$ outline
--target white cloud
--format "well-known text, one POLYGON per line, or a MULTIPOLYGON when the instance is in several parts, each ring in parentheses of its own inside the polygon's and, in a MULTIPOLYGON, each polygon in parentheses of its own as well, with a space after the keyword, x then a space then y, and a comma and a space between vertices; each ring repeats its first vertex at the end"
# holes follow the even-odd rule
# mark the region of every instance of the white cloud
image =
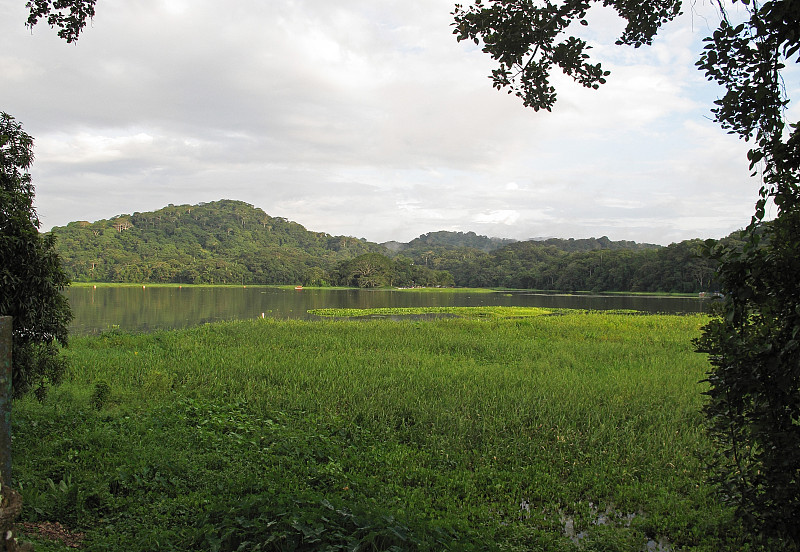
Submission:
POLYGON ((605 198, 598 200, 598 204, 603 206, 622 209, 635 209, 640 208, 645 206, 644 202, 637 200, 633 200, 621 198, 615 198, 605 198))
POLYGON ((47 135, 37 140, 37 148, 39 152, 43 152, 49 163, 61 163, 73 165, 112 161, 155 153, 154 142, 154 137, 144 132, 139 132, 125 136, 111 136, 82 132, 67 136, 47 135))
POLYGON ((312 230, 383 240, 409 240, 422 233, 446 228, 521 239, 542 235, 585 237, 592 235, 663 243, 691 237, 718 237, 748 222, 757 187, 747 176, 744 148, 706 119, 715 91, 693 67, 700 36, 686 17, 664 29, 652 47, 636 49, 612 46, 622 27, 609 10, 596 10, 588 30, 594 56, 613 72, 608 84, 595 92, 560 77, 554 79, 560 96, 553 113, 533 113, 514 97, 492 90, 488 76, 492 63, 480 50, 455 40, 451 30, 451 0, 389 0, 381 3, 242 0, 223 7, 209 0, 106 0, 76 46, 63 44, 46 25, 26 30, 24 2, 0 0, 0 69, 4 82, 0 108, 16 116, 36 139, 35 181, 38 209, 45 226, 158 208, 169 203, 192 203, 225 197, 247 201, 272 214, 296 220, 312 230))
POLYGON ((475 216, 473 221, 479 224, 501 224, 511 226, 515 224, 520 219, 520 214, 514 210, 507 209, 503 210, 496 210, 480 213, 475 216))

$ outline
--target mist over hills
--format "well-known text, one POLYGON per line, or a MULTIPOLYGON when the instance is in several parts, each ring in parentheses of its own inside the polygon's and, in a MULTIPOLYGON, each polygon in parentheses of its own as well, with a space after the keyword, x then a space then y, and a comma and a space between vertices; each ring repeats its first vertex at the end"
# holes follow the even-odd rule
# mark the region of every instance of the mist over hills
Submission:
POLYGON ((666 247, 607 238, 522 240, 481 236, 471 232, 436 231, 423 234, 407 243, 393 241, 380 244, 357 238, 310 231, 298 223, 268 213, 245 202, 226 199, 194 205, 171 205, 152 212, 125 214, 94 222, 78 221, 52 229, 63 264, 73 281, 339 285, 445 285, 575 290, 656 291, 695 291, 704 289, 710 282, 714 266, 697 256, 701 240, 689 240, 666 247))

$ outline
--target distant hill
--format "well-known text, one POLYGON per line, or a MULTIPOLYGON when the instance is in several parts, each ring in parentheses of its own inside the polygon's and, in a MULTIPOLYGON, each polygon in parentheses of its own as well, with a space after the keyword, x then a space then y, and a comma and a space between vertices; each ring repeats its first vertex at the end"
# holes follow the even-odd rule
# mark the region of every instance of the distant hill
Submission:
MULTIPOLYGON (((396 255, 407 257, 416 263, 433 268, 454 271, 454 275, 460 272, 460 267, 466 262, 489 255, 497 256, 508 250, 512 252, 547 251, 569 253, 602 250, 624 250, 637 251, 657 249, 662 247, 654 244, 642 244, 631 241, 611 241, 608 237, 581 239, 568 239, 552 238, 536 240, 521 241, 505 238, 491 238, 471 233, 440 231, 423 234, 408 243, 386 242, 381 244, 396 255)), ((456 276, 457 283, 467 281, 456 276)))
POLYGON ((552 238, 532 240, 526 243, 533 245, 553 246, 560 250, 569 252, 578 251, 611 250, 617 250, 621 249, 634 250, 661 249, 661 245, 622 240, 618 241, 611 241, 606 235, 599 238, 575 239, 571 238, 567 239, 556 238, 552 238))
POLYGON ((394 241, 382 244, 393 252, 402 252, 408 250, 416 250, 433 247, 444 247, 449 249, 466 247, 488 252, 517 241, 512 239, 490 237, 478 235, 474 232, 466 232, 438 231, 424 234, 405 244, 394 241))
POLYGON ((381 243, 382 246, 395 253, 402 253, 407 256, 412 255, 426 249, 441 248, 449 250, 461 248, 470 248, 488 253, 506 247, 544 247, 551 246, 565 252, 621 249, 635 250, 660 249, 661 245, 622 240, 614 242, 607 237, 579 239, 545 238, 539 238, 523 241, 507 238, 489 237, 470 232, 437 231, 423 234, 407 243, 392 241, 381 243))
POLYGON ((248 203, 229 199, 195 205, 171 205, 152 212, 125 214, 94 222, 80 221, 51 229, 57 238, 56 246, 68 275, 75 281, 252 284, 354 285, 445 285, 560 290, 634 291, 671 291, 692 292, 713 290, 714 262, 698 254, 704 248, 701 239, 689 240, 665 247, 628 241, 612 241, 607 237, 580 239, 549 239, 521 241, 477 235, 473 232, 429 232, 405 244, 396 241, 379 244, 352 237, 310 231, 294 221, 270 215, 248 203))
POLYGON ((238 283, 281 284, 290 283, 324 284, 327 272, 339 262, 367 253, 389 253, 386 249, 378 244, 351 237, 308 231, 301 225, 281 217, 270 216, 260 209, 241 201, 222 200, 198 205, 170 205, 157 211, 119 215, 110 219, 93 222, 80 221, 51 229, 57 237, 57 248, 66 270, 73 280, 127 282, 238 283))

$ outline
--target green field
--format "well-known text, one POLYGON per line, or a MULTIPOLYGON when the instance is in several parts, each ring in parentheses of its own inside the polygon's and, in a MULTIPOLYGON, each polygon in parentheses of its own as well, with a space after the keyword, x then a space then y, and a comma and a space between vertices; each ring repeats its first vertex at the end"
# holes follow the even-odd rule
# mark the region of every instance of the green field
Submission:
MULTIPOLYGON (((139 335, 112 333, 74 339, 67 351, 72 366, 65 380, 41 404, 31 397, 14 403, 14 470, 25 500, 24 521, 56 521, 84 536, 85 550, 376 550, 641 551, 668 542, 671 550, 712 551, 745 549, 731 511, 719 505, 705 479, 708 444, 701 426, 706 358, 692 351, 691 341, 705 320, 703 316, 678 316, 477 308, 450 318, 426 320, 245 321, 139 335)), ((63 546, 36 539, 37 550, 67 550, 63 546)))

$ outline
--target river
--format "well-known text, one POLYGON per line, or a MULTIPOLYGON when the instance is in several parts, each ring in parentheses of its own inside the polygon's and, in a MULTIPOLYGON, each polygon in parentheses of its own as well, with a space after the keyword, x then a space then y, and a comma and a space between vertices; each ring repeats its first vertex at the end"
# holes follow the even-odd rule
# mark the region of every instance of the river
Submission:
POLYGON ((291 289, 253 286, 233 287, 86 286, 72 286, 66 291, 75 317, 70 328, 72 334, 91 334, 113 329, 132 331, 181 328, 216 321, 267 317, 283 319, 320 319, 306 311, 321 308, 360 308, 458 306, 523 306, 601 310, 628 309, 652 313, 690 313, 703 311, 708 302, 692 297, 639 296, 541 293, 521 291, 507 292, 442 291, 331 289, 291 289))

